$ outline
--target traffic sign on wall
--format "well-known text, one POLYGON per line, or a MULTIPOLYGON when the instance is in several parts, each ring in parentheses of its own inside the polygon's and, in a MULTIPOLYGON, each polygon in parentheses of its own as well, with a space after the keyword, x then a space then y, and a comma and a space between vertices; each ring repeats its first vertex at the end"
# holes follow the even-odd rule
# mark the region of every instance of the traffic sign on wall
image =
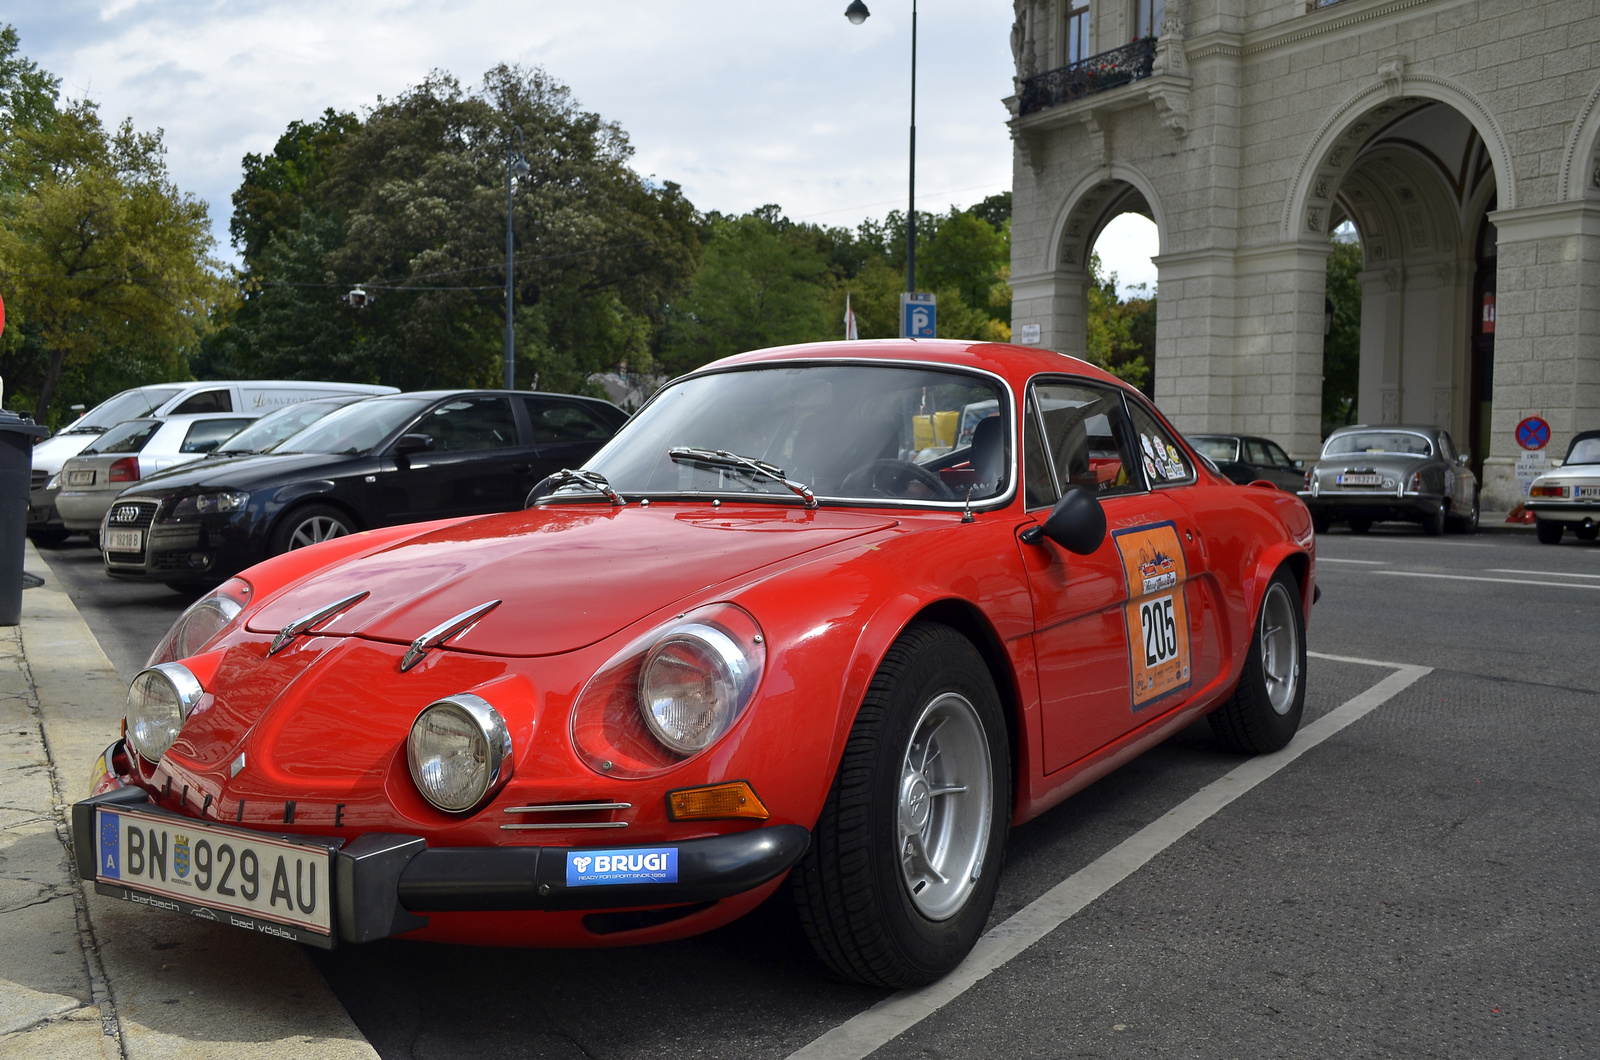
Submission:
POLYGON ((1531 451, 1544 449, 1550 438, 1550 425, 1538 416, 1530 416, 1521 421, 1516 427, 1515 434, 1518 445, 1523 449, 1531 451))

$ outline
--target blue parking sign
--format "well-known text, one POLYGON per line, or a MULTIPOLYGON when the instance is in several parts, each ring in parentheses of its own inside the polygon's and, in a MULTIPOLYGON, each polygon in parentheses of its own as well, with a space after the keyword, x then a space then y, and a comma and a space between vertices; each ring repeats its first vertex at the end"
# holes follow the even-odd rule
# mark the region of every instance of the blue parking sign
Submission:
POLYGON ((906 292, 901 294, 901 337, 932 338, 936 337, 936 302, 934 294, 922 292, 906 292))

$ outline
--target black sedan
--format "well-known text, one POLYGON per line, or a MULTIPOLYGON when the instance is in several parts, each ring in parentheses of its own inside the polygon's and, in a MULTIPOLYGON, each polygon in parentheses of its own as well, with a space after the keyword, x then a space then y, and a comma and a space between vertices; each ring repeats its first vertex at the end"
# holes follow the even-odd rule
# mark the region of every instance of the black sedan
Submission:
POLYGON ((1292 460, 1278 444, 1268 439, 1255 436, 1202 434, 1187 436, 1188 440, 1215 464, 1220 472, 1236 483, 1245 484, 1260 480, 1270 481, 1283 490, 1295 492, 1303 488, 1305 483, 1304 462, 1292 460))
POLYGON ((107 573, 114 577, 165 582, 179 588, 215 583, 269 556, 364 529, 429 519, 519 510, 532 486, 556 470, 581 466, 626 421, 626 414, 607 402, 578 396, 508 391, 432 391, 376 397, 333 412, 262 455, 190 465, 145 480, 118 496, 102 523, 101 544, 107 573))

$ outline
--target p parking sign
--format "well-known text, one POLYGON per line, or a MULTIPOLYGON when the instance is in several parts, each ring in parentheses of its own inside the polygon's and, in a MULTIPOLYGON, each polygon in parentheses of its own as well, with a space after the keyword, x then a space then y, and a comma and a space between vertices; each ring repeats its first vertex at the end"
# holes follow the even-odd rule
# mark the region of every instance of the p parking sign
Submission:
POLYGON ((901 337, 924 338, 936 338, 936 301, 934 293, 916 292, 903 292, 901 296, 901 337))

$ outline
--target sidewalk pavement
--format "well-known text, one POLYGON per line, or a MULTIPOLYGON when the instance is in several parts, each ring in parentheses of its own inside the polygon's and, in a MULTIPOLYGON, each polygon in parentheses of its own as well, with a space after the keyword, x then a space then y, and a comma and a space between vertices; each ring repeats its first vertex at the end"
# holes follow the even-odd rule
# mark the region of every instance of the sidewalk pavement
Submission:
POLYGON ((113 1060, 164 1058, 374 1060, 378 1057, 298 946, 102 897, 76 878, 70 853, 69 806, 86 795, 91 765, 119 732, 125 688, 58 580, 29 544, 24 567, 45 583, 24 592, 22 625, 0 629, 0 1060, 14 1057, 113 1060))

